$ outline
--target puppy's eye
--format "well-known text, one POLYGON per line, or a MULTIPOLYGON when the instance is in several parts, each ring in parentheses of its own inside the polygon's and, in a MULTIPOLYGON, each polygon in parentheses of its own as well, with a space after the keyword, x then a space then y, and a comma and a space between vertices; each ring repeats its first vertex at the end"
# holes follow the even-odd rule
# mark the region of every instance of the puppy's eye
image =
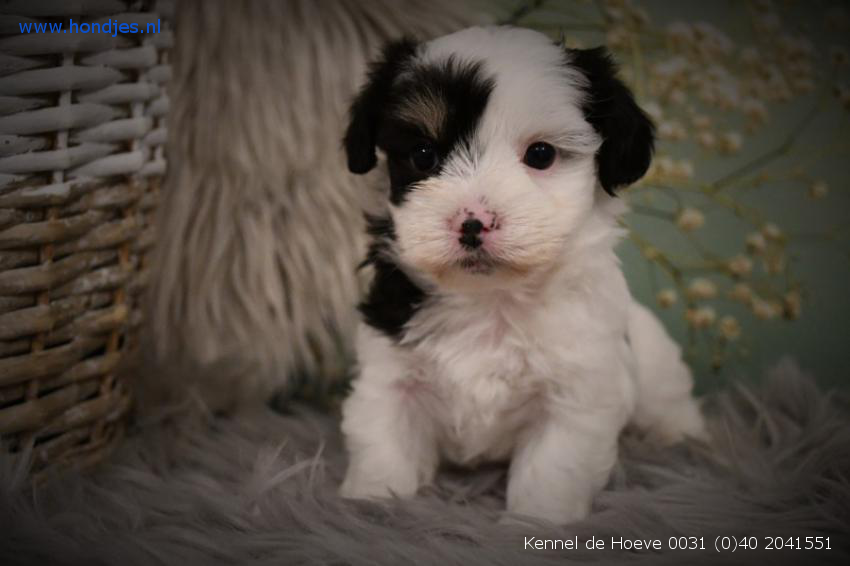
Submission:
POLYGON ((554 162, 556 155, 556 150, 551 144, 544 142, 533 142, 527 149, 523 158, 523 162, 531 168, 542 170, 548 169, 554 162))
POLYGON ((412 150, 410 154, 410 161, 413 167, 418 171, 424 173, 431 171, 438 165, 438 156, 434 148, 430 146, 424 145, 412 150))

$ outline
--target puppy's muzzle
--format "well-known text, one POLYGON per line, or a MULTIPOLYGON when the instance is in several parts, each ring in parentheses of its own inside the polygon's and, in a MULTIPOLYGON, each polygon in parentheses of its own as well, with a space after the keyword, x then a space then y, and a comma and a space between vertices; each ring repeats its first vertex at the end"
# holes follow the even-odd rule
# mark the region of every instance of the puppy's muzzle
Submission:
POLYGON ((484 244, 488 233, 499 228, 499 223, 496 214, 482 206, 473 206, 471 207, 465 207, 455 215, 452 225, 458 236, 458 241, 464 249, 471 251, 477 250, 484 244))

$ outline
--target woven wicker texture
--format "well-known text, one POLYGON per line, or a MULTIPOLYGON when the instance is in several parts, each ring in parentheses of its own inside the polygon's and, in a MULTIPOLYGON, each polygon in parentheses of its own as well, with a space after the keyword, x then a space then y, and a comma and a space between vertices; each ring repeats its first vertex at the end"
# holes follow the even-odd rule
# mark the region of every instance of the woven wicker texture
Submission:
POLYGON ((130 400, 120 376, 120 364, 135 344, 134 333, 140 322, 139 299, 147 269, 147 254, 153 239, 151 218, 164 169, 165 116, 168 105, 164 87, 170 73, 167 54, 172 41, 167 22, 170 5, 108 0, 24 0, 0 3, 0 231, 0 436, 4 450, 30 451, 37 480, 68 466, 84 466, 99 460, 120 437, 130 400), (85 33, 20 33, 20 22, 55 22, 67 26, 69 19, 82 23, 124 22, 145 25, 160 19, 160 33, 144 34, 85 33))

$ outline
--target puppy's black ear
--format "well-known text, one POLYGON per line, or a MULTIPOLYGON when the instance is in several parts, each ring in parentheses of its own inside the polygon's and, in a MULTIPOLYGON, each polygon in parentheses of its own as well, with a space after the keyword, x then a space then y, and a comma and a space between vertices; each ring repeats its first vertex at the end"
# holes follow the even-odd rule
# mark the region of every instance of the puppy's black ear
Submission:
POLYGON ((370 65, 366 84, 354 100, 350 110, 350 121, 344 139, 344 145, 347 155, 348 168, 352 173, 363 174, 371 170, 377 163, 376 148, 378 127, 383 112, 388 102, 393 81, 405 64, 415 53, 417 45, 413 40, 406 38, 385 44, 379 59, 370 65))
POLYGON ((645 174, 650 164, 654 147, 654 124, 637 104, 631 92, 617 77, 617 67, 606 47, 589 49, 567 49, 570 64, 581 70, 588 79, 587 98, 583 106, 586 119, 604 139, 596 157, 598 178, 604 190, 613 196, 615 189, 635 182, 645 174))

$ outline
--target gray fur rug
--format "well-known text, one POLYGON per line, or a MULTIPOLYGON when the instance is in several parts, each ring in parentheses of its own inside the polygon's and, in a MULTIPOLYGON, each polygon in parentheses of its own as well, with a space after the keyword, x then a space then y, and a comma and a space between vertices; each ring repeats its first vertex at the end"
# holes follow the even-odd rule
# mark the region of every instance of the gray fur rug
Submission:
POLYGON ((142 423, 109 462, 92 475, 63 477, 34 492, 26 487, 24 469, 7 455, 0 460, 0 564, 139 565, 252 564, 561 564, 566 562, 644 564, 769 563, 850 564, 850 413, 846 398, 824 393, 789 361, 772 371, 759 387, 732 386, 708 400, 714 446, 682 446, 661 451, 627 435, 622 442, 622 459, 608 488, 597 500, 590 520, 567 527, 500 521, 505 472, 497 467, 476 472, 446 471, 435 486, 413 500, 382 504, 339 500, 335 493, 346 463, 335 418, 295 405, 288 415, 266 410, 231 417, 167 418, 142 423), (766 537, 788 537, 825 536, 833 550, 765 550, 766 537), (759 550, 715 551, 717 536, 756 537, 759 550), (609 549, 611 539, 660 539, 662 551, 609 549), (526 540, 571 539, 577 536, 581 549, 532 550, 526 540), (666 550, 670 536, 704 536, 705 550, 666 550), (584 541, 591 537, 602 540, 606 549, 586 550, 584 541))

